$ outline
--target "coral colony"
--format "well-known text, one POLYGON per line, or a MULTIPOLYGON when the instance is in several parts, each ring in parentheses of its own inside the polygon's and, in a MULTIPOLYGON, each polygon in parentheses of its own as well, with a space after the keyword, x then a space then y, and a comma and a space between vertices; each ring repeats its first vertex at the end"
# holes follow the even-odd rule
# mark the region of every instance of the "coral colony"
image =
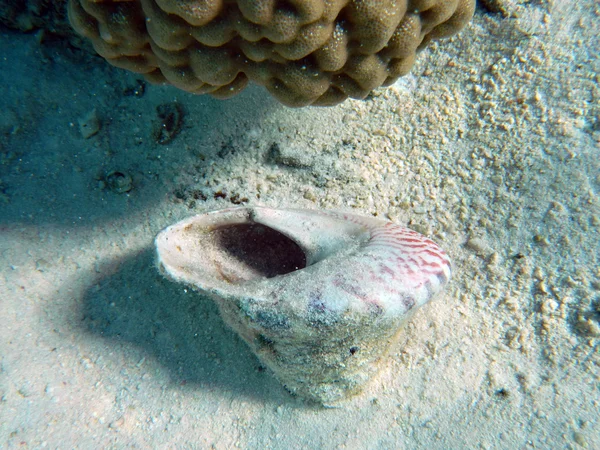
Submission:
POLYGON ((410 71, 418 52, 432 40, 451 36, 464 27, 473 15, 476 0, 297 0, 282 2, 259 0, 216 1, 136 0, 69 0, 69 18, 76 31, 91 40, 97 52, 112 64, 144 75, 149 81, 170 84, 193 93, 207 93, 219 98, 228 98, 242 91, 250 81, 266 87, 275 98, 288 106, 335 105, 348 97, 363 99, 375 88, 389 85, 410 71))

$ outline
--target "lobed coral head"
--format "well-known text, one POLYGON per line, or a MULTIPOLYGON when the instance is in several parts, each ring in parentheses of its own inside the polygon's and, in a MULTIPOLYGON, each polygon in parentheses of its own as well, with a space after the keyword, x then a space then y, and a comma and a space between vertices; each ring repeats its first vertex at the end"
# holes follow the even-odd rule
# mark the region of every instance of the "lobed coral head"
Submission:
POLYGON ((430 40, 449 36, 460 30, 471 19, 476 0, 69 0, 69 18, 75 30, 91 40, 97 52, 114 65, 145 75, 152 82, 167 83, 192 93, 207 93, 219 98, 228 98, 243 90, 249 80, 266 87, 275 98, 289 106, 334 105, 348 98, 365 98, 373 89, 390 84, 410 70, 417 54, 430 40))

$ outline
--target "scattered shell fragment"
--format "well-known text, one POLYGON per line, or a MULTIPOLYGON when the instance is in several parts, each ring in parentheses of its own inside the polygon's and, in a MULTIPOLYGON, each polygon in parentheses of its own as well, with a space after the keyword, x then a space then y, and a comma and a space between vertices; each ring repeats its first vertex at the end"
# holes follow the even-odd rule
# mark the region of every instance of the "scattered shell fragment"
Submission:
POLYGON ((284 145, 282 146, 276 143, 273 143, 270 148, 268 154, 268 158, 276 164, 289 167, 298 168, 306 168, 311 167, 314 163, 311 158, 307 153, 306 150, 296 145, 284 145))
POLYGON ((378 363, 404 323, 417 309, 437 295, 446 286, 451 274, 449 257, 433 241, 413 231, 383 220, 342 213, 307 210, 242 207, 216 211, 186 219, 162 231, 156 239, 159 270, 173 280, 187 284, 215 299, 224 321, 244 339, 258 357, 293 394, 325 404, 331 404, 359 391, 378 370, 378 363))
POLYGON ((483 239, 475 237, 471 237, 466 243, 467 248, 468 248, 474 252, 479 256, 484 257, 492 253, 492 250, 486 241, 483 239))
POLYGON ((183 110, 180 104, 175 102, 158 105, 156 109, 159 121, 155 124, 154 133, 154 137, 157 143, 162 144, 166 144, 172 141, 180 132, 183 122, 183 110))
POLYGON ((78 120, 79 129, 83 138, 87 139, 93 136, 99 132, 100 128, 100 121, 97 115, 96 109, 95 108, 89 112, 78 120))
POLYGON ((106 177, 105 181, 108 188, 115 192, 120 193, 125 193, 130 191, 133 186, 133 182, 131 177, 127 174, 117 171, 111 171, 106 177))
POLYGON ((36 270, 40 272, 45 272, 50 270, 52 266, 51 265, 48 261, 42 258, 36 261, 36 270))

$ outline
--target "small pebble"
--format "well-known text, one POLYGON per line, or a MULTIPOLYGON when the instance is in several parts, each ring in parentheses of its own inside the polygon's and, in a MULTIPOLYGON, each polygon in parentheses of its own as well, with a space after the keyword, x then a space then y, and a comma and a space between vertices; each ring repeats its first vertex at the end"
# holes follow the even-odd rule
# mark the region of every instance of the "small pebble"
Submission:
POLYGON ((574 441, 580 446, 585 448, 587 447, 587 443, 583 434, 578 432, 574 432, 573 435, 574 441))
POLYGON ((305 199, 313 201, 316 201, 316 197, 314 193, 312 191, 308 190, 306 192, 305 190, 304 197, 305 199))

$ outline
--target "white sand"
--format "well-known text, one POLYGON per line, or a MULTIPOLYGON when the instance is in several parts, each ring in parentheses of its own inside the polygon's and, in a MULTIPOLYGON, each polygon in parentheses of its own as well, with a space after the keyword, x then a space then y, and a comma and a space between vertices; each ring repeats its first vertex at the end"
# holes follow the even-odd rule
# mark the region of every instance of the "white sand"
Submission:
POLYGON ((288 109, 267 98, 260 88, 251 88, 233 100, 223 102, 150 85, 142 98, 122 94, 138 77, 75 53, 36 42, 35 36, 1 35, 0 198, 0 448, 194 448, 319 449, 600 448, 600 203, 600 119, 599 6, 597 0, 541 2, 517 7, 518 19, 478 14, 468 28, 452 40, 437 43, 421 54, 412 74, 366 101, 350 101, 333 108, 288 109), (153 265, 152 239, 161 228, 195 212, 231 206, 234 195, 262 205, 349 209, 390 218, 434 237, 453 258, 455 276, 446 295, 418 312, 366 392, 336 409, 321 409, 292 398, 221 321, 212 303, 160 277, 153 265), (170 144, 158 145, 152 136, 157 104, 178 100, 185 110, 184 129, 170 144), (114 169, 133 177, 133 189, 124 195, 103 187, 101 180, 114 169), (86 140, 80 134, 78 120, 95 108, 102 124, 99 133, 86 140), (273 143, 309 167, 287 167, 266 157, 273 143))

